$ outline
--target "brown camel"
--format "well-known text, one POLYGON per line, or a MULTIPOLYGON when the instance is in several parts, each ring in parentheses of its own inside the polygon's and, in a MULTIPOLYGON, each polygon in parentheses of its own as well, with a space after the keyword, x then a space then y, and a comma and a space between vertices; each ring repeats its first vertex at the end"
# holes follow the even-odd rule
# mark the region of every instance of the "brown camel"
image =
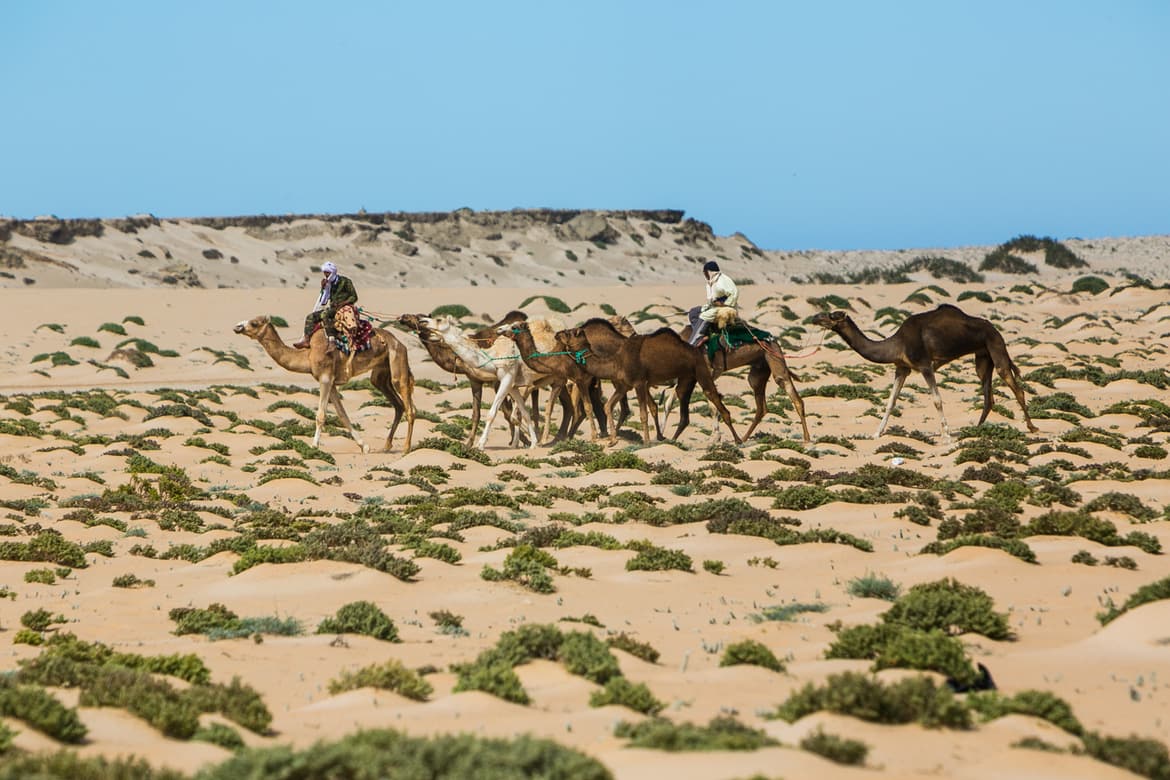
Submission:
POLYGON ((635 390, 639 402, 644 443, 649 444, 648 414, 652 404, 650 385, 674 382, 680 403, 680 422, 672 437, 676 439, 689 423, 689 403, 695 384, 699 384, 731 432, 736 443, 741 443, 741 438, 735 430, 731 417, 715 386, 710 367, 705 358, 669 328, 663 328, 648 335, 634 335, 625 340, 615 352, 605 355, 593 349, 584 327, 558 332, 558 342, 569 352, 584 350, 585 369, 593 375, 613 382, 615 391, 607 404, 606 412, 613 425, 610 435, 610 444, 616 443, 619 422, 613 416, 614 405, 631 389, 635 390))
MULTIPOLYGON (((498 390, 498 376, 491 366, 467 365, 450 346, 424 323, 430 317, 422 314, 402 314, 397 321, 415 333, 433 361, 444 371, 465 376, 469 382, 473 399, 471 413, 471 426, 464 444, 473 446, 480 425, 483 390, 485 384, 498 390)), ((481 348, 488 348, 499 336, 495 329, 506 324, 527 320, 527 314, 513 309, 496 324, 487 326, 469 334, 468 338, 481 348)), ((517 446, 522 429, 509 399, 505 398, 502 408, 512 431, 512 446, 517 446)), ((538 412, 538 387, 521 387, 523 394, 533 393, 533 415, 538 412)), ((570 414, 566 396, 559 396, 565 415, 570 414)), ((565 432, 566 424, 563 420, 557 435, 559 439, 565 432)))
POLYGON ((327 351, 327 341, 323 328, 312 334, 309 350, 298 349, 284 343, 268 316, 261 316, 238 323, 233 331, 256 340, 278 365, 290 371, 310 374, 319 382, 320 390, 313 445, 318 447, 324 425, 327 406, 332 403, 342 423, 363 452, 369 452, 368 448, 355 431, 343 406, 337 386, 356 376, 371 371, 371 383, 387 398, 394 410, 394 417, 386 441, 385 450, 390 451, 395 433, 404 413, 407 420, 407 430, 403 453, 410 452, 415 416, 413 400, 414 381, 409 364, 406 348, 390 332, 376 328, 370 348, 347 357, 336 350, 327 351))
MULTIPOLYGON (((571 437, 584 418, 588 418, 592 431, 592 438, 597 439, 597 420, 600 420, 601 435, 606 435, 606 421, 598 387, 599 381, 584 368, 583 361, 559 350, 543 351, 537 346, 528 321, 519 321, 512 324, 500 326, 498 330, 501 335, 514 341, 525 364, 534 371, 554 377, 554 389, 571 383, 577 390, 577 400, 582 402, 574 405, 574 417, 568 433, 571 437)), ((550 415, 546 415, 543 437, 547 441, 551 420, 550 415)))
MULTIPOLYGON (((786 391, 801 424, 805 443, 811 442, 803 401, 798 392, 778 342, 754 343, 740 346, 729 352, 721 348, 710 362, 713 375, 716 379, 725 372, 747 366, 749 370, 747 379, 755 400, 755 417, 744 435, 744 440, 748 440, 766 413, 767 382, 770 377, 786 391)), ((689 343, 692 331, 688 324, 681 333, 681 338, 689 343)), ((669 403, 665 403, 664 417, 669 415, 669 403)), ((702 346, 699 350, 706 355, 706 347, 702 346)))
POLYGON ((878 341, 867 338, 845 312, 819 313, 811 318, 810 322, 838 333, 860 355, 871 362, 895 364, 895 377, 886 410, 874 438, 883 433, 902 387, 912 369, 923 375, 940 416, 943 435, 949 439, 951 435, 944 414, 934 372, 936 368, 965 355, 974 354, 977 374, 982 384, 983 409, 977 425, 984 423, 992 406, 992 374, 993 368, 1013 392, 1022 410, 1028 431, 1038 432, 1027 411, 1023 391, 1019 383, 1020 372, 1008 354, 1003 337, 990 321, 965 314, 953 305, 943 304, 933 311, 910 315, 892 336, 878 341))

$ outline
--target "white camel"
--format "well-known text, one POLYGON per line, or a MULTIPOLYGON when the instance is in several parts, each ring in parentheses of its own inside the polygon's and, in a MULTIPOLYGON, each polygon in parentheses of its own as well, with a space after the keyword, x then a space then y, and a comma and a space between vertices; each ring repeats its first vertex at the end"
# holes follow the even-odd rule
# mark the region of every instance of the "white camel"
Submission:
POLYGON ((447 343, 466 365, 494 374, 498 384, 487 419, 476 445, 479 449, 483 449, 490 429, 505 397, 511 397, 514 406, 519 412, 529 437, 529 448, 536 448, 538 441, 536 427, 520 389, 546 379, 545 375, 537 374, 525 365, 515 344, 508 339, 500 337, 487 349, 477 346, 463 334, 457 322, 449 316, 439 318, 427 317, 419 319, 433 335, 447 343))

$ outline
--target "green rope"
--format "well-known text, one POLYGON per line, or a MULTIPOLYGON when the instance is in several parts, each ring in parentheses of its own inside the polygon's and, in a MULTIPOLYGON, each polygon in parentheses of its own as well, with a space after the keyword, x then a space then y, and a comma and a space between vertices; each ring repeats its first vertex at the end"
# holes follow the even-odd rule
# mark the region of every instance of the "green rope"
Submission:
POLYGON ((536 352, 530 355, 528 359, 553 356, 564 355, 572 356, 575 362, 580 365, 586 365, 585 355, 588 351, 587 348, 573 352, 566 351, 550 352, 536 352))

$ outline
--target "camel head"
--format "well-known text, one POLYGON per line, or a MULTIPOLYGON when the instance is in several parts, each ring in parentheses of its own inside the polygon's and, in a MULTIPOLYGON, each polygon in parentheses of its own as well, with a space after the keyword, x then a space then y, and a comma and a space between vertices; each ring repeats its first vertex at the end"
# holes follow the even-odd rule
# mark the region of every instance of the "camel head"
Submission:
POLYGON ((588 350, 590 347, 588 340, 585 335, 584 329, 577 327, 556 332, 556 345, 564 351, 572 352, 576 352, 580 350, 588 350))
POLYGON ((529 327, 527 320, 520 320, 513 322, 506 322, 496 327, 496 332, 501 336, 510 339, 514 341, 518 333, 528 331, 529 327))
POLYGON ((241 334, 254 339, 258 339, 260 335, 266 328, 271 327, 271 321, 269 316, 259 316, 248 320, 239 322, 234 326, 233 331, 237 334, 241 334))
POLYGON ((403 314, 398 318, 398 322, 411 330, 418 332, 422 329, 421 320, 426 316, 421 314, 403 314))
POLYGON ((849 319, 847 314, 843 311, 837 311, 829 312, 821 312, 814 315, 809 319, 810 324, 816 325, 829 330, 838 331, 847 323, 849 319))
POLYGON ((449 314, 439 317, 422 316, 418 318, 419 330, 420 335, 431 341, 439 341, 444 340, 461 332, 458 324, 449 314))

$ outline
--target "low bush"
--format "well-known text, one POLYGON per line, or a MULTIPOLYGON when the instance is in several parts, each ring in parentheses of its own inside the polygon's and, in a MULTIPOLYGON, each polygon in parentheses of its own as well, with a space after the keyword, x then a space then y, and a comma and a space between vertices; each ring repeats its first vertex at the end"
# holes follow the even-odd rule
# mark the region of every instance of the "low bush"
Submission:
POLYGON ((334 695, 346 691, 366 687, 370 687, 392 691, 407 698, 419 701, 425 701, 433 691, 433 686, 413 670, 408 669, 399 661, 392 659, 380 664, 364 667, 354 672, 343 671, 339 677, 329 683, 329 692, 334 695))
POLYGON ((1159 600, 1170 599, 1170 576, 1138 588, 1124 603, 1119 609, 1110 601, 1106 611, 1097 615, 1098 620, 1104 625, 1131 610, 1139 606, 1159 600))
POLYGON ((624 677, 619 676, 612 678, 606 682, 604 689, 592 693, 589 702, 590 707, 600 707, 610 705, 623 706, 643 714, 651 716, 657 715, 665 707, 664 703, 657 699, 644 683, 633 683, 624 677))
POLYGON ((716 716, 705 727, 689 723, 677 724, 663 718, 651 718, 636 724, 620 722, 613 733, 618 737, 630 739, 629 746, 674 752, 687 751, 749 751, 780 744, 764 732, 747 726, 729 716, 716 716))
POLYGON ((791 723, 817 711, 828 711, 878 723, 900 724, 917 722, 928 728, 940 727, 966 729, 972 725, 970 712, 947 687, 938 685, 930 678, 923 676, 903 679, 888 685, 869 675, 853 672, 847 672, 828 677, 824 685, 818 686, 811 683, 793 694, 768 717, 781 719, 791 723))
POLYGON ((606 643, 610 646, 621 650, 652 664, 657 663, 660 653, 650 644, 637 640, 623 632, 606 638, 606 643))
POLYGON ((804 737, 799 744, 802 749, 814 753, 839 764, 856 766, 864 764, 869 750, 868 746, 862 742, 826 733, 819 727, 816 731, 804 737))
POLYGON ((399 642, 397 630, 392 620, 376 605, 368 601, 356 601, 342 606, 333 617, 324 619, 318 626, 316 634, 336 633, 340 634, 347 633, 367 635, 383 641, 399 642))
POLYGON ((739 665, 751 665, 760 666, 778 672, 786 671, 784 665, 767 646, 755 640, 746 639, 727 646, 720 661, 720 667, 739 665))
POLYGON ((588 631, 564 633, 557 655, 570 673, 582 676, 603 686, 612 679, 621 675, 621 671, 616 659, 610 651, 607 645, 588 631))
POLYGON ((286 746, 246 749, 224 762, 203 771, 199 780, 236 780, 247 777, 263 777, 269 780, 294 780, 300 778, 349 777, 426 777, 432 780, 459 780, 476 777, 489 777, 501 780, 521 780, 525 778, 545 778, 549 780, 612 780, 612 774, 596 759, 548 740, 525 736, 509 739, 482 738, 466 734, 429 737, 411 737, 394 730, 364 730, 334 742, 320 742, 300 752, 286 746))

